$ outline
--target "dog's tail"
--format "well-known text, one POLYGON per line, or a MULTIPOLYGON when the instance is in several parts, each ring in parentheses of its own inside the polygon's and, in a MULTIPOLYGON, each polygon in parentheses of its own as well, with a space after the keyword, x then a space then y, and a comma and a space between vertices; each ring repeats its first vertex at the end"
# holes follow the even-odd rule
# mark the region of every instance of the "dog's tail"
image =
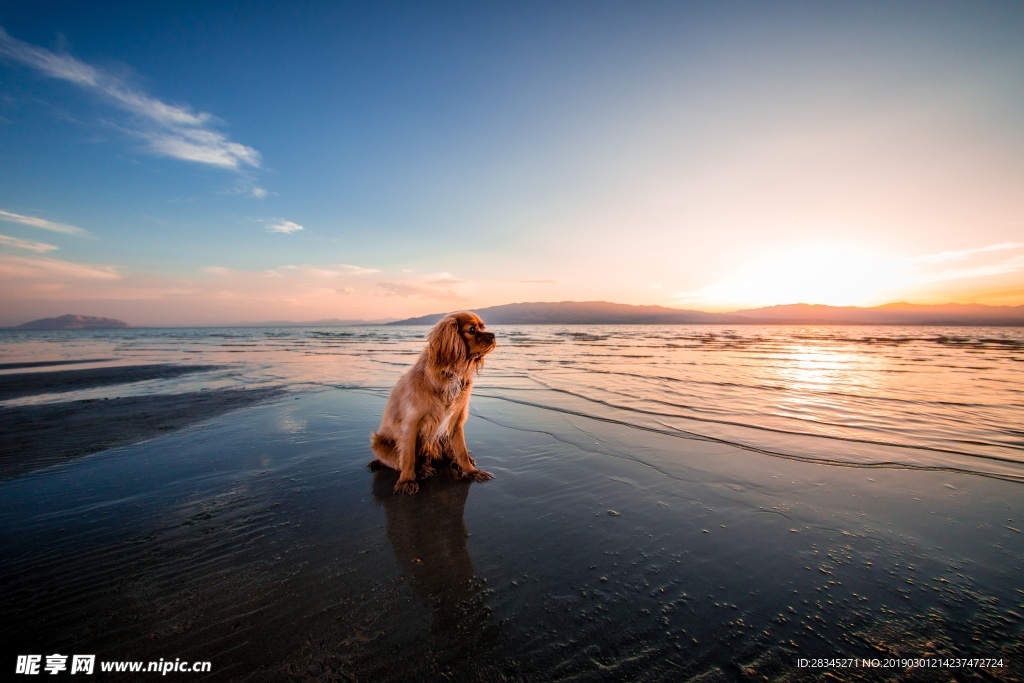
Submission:
POLYGON ((375 432, 371 432, 370 446, 372 450, 379 460, 389 463, 398 463, 398 453, 397 444, 392 437, 375 432))

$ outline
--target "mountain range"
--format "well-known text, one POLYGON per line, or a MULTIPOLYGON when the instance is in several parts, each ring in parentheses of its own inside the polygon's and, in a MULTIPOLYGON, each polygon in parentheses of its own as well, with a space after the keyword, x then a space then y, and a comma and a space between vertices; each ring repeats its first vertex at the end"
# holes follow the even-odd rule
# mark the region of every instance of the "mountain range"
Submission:
MULTIPOLYGON (((958 326, 1024 326, 1024 306, 991 306, 979 304, 955 304, 927 305, 895 303, 870 308, 799 304, 784 305, 722 313, 714 313, 649 305, 641 306, 598 301, 586 302, 525 302, 473 309, 489 324, 735 324, 909 325, 958 326)), ((229 327, 334 327, 368 325, 434 325, 447 313, 436 313, 397 321, 387 320, 328 319, 298 322, 281 320, 230 324, 229 327)), ((120 320, 70 314, 23 323, 13 329, 40 330, 128 328, 129 324, 120 320)))
MULTIPOLYGON (((1024 326, 1024 306, 991 306, 976 304, 921 305, 905 303, 896 303, 870 308, 799 304, 785 305, 723 313, 713 313, 656 306, 637 306, 604 302, 534 302, 502 305, 474 310, 489 324, 775 324, 932 325, 1024 326)), ((445 312, 387 323, 391 325, 432 325, 444 317, 445 312)))
POLYGON ((127 323, 116 319, 68 314, 56 317, 40 319, 25 323, 14 328, 25 330, 67 330, 127 328, 131 326, 127 323))

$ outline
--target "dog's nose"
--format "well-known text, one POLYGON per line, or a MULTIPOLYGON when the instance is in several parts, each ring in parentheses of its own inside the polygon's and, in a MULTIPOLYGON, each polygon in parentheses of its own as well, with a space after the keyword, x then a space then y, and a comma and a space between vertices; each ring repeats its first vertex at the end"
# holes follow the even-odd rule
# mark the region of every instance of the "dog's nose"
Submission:
POLYGON ((486 341, 491 342, 495 342, 495 334, 493 333, 483 333, 483 335, 482 335, 486 341))

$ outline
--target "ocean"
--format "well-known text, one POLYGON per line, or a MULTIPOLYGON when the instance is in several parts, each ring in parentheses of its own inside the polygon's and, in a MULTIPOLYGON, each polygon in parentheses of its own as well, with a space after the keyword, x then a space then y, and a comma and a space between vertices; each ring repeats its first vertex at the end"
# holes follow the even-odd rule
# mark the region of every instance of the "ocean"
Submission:
MULTIPOLYGON (((477 381, 475 394, 689 439, 718 441, 767 454, 845 466, 951 470, 1024 481, 1024 328, 848 326, 572 325, 493 326, 500 342, 477 381)), ((46 332, 4 331, 0 334, 0 366, 37 361, 96 361, 53 368, 87 368, 93 365, 167 363, 216 365, 206 372, 131 384, 14 398, 0 406, 161 393, 284 384, 299 392, 326 386, 384 394, 422 349, 427 326, 369 326, 337 328, 181 328, 46 332)))
POLYGON ((1020 483, 1024 482, 1024 329, 992 328, 781 326, 537 326, 494 326, 499 343, 476 382, 466 433, 469 450, 494 480, 470 484, 443 467, 413 495, 396 495, 394 470, 368 471, 370 431, 377 426, 390 388, 422 350, 428 327, 153 329, 0 333, 0 584, 5 596, 0 667, 28 656, 95 655, 98 669, 112 662, 210 662, 209 680, 564 680, 568 681, 883 680, 1021 681, 1024 676, 1024 541, 1020 483))

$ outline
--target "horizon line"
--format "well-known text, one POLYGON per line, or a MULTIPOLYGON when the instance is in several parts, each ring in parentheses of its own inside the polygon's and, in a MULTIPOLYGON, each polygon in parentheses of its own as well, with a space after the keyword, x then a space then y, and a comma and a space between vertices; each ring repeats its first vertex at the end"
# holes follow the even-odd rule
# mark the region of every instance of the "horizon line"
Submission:
MULTIPOLYGON (((561 301, 524 301, 459 310, 473 310, 478 311, 507 306, 539 304, 603 304, 636 308, 655 308, 682 313, 696 313, 707 315, 736 316, 737 320, 718 322, 644 323, 580 323, 576 322, 496 323, 492 324, 538 324, 542 325, 577 324, 817 324, 809 321, 771 322, 755 319, 744 320, 742 314, 781 308, 802 307, 823 309, 869 311, 895 306, 908 306, 922 308, 966 307, 971 306, 993 309, 1024 309, 1024 304, 1014 305, 997 305, 974 302, 950 302, 935 304, 920 304, 904 301, 890 302, 873 306, 814 304, 803 302, 773 305, 727 311, 709 311, 687 308, 679 308, 657 304, 629 304, 600 300, 579 301, 565 300, 561 301)), ((105 318, 122 323, 133 329, 215 328, 278 327, 343 327, 392 325, 397 322, 447 314, 457 309, 402 317, 378 318, 374 320, 355 318, 347 319, 338 317, 313 320, 287 320, 243 321, 208 323, 160 323, 133 325, 117 318, 70 313, 33 319, 1 327, 8 330, 16 329, 25 324, 69 316, 91 318, 105 318)), ((897 325, 902 323, 888 322, 827 321, 819 324, 840 325, 897 325)), ((905 323, 908 324, 927 325, 930 323, 905 323)), ((941 322, 934 325, 950 324, 954 323, 941 322)))

